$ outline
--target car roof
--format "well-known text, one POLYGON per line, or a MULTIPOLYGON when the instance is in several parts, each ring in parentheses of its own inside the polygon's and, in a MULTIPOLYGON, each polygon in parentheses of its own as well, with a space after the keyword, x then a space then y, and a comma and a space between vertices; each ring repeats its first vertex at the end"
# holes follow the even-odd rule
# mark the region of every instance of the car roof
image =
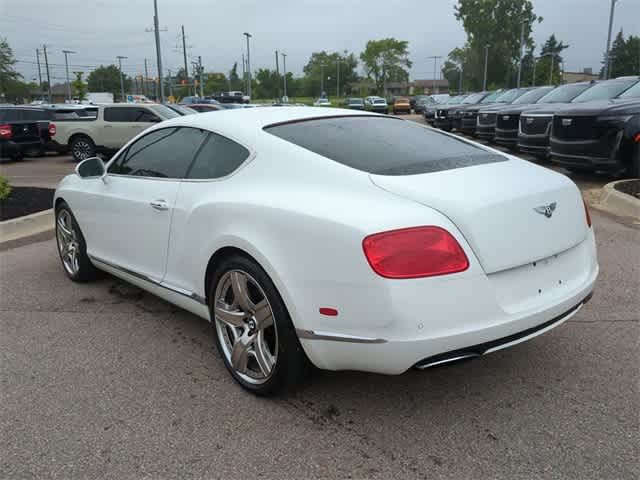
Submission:
POLYGON ((172 126, 187 126, 209 130, 233 137, 249 144, 255 143, 256 134, 269 125, 338 116, 369 116, 387 118, 378 114, 345 109, 321 107, 287 108, 273 107, 224 110, 213 112, 207 112, 196 115, 178 117, 159 123, 157 128, 172 126))

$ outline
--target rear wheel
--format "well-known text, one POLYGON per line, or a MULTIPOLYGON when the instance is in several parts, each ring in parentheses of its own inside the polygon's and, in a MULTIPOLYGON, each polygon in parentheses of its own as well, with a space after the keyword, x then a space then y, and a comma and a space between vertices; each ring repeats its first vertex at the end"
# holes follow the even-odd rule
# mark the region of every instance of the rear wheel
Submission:
POLYGON ((239 255, 224 259, 218 266, 213 274, 209 299, 210 314, 214 324, 217 346, 227 368, 235 380, 244 388, 258 395, 269 395, 285 388, 298 385, 306 372, 308 363, 286 308, 270 278, 253 260, 239 255))
POLYGON ((87 136, 82 135, 73 138, 69 146, 70 151, 75 161, 79 162, 88 158, 94 157, 96 154, 95 145, 93 141, 87 136))
POLYGON ((56 238, 59 255, 65 272, 70 279, 77 282, 86 282, 96 278, 98 271, 91 262, 87 254, 86 247, 86 243, 82 233, 68 205, 63 201, 56 210, 56 238))

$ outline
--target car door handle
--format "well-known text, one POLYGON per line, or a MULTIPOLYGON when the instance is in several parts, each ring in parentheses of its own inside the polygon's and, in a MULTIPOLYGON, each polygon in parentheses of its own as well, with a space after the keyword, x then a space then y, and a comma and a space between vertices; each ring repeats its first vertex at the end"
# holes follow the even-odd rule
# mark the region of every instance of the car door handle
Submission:
POLYGON ((155 209, 158 210, 162 211, 170 209, 169 208, 169 207, 165 200, 156 200, 150 202, 150 206, 155 209))

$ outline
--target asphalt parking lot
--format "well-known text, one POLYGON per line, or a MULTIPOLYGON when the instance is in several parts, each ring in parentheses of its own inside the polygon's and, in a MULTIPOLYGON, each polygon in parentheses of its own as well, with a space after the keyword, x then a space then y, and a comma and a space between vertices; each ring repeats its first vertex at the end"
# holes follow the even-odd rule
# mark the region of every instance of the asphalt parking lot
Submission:
MULTIPOLYGON (((86 285, 70 283, 60 267, 53 239, 26 243, 0 251, 0 478, 385 478, 634 479, 640 477, 640 352, 640 230, 638 226, 594 210, 592 215, 598 243, 601 272, 593 300, 567 323, 533 340, 473 361, 394 377, 350 372, 314 372, 304 389, 273 399, 259 399, 241 390, 228 375, 214 345, 213 328, 203 320, 110 276, 86 285)), ((63 156, 0 165, 0 175, 7 175, 14 184, 48 186, 76 166, 63 156)), ((583 191, 610 180, 597 177, 576 178, 583 191)))

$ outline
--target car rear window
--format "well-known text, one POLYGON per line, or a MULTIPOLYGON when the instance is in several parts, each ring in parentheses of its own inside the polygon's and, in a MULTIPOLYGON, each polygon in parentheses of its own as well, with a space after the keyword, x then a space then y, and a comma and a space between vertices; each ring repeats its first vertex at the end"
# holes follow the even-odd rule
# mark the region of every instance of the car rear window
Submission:
POLYGON ((503 156, 489 152, 455 137, 426 128, 414 122, 387 117, 359 116, 346 116, 311 119, 267 126, 264 130, 278 137, 344 165, 373 174, 399 176, 435 172, 507 160, 503 156))

